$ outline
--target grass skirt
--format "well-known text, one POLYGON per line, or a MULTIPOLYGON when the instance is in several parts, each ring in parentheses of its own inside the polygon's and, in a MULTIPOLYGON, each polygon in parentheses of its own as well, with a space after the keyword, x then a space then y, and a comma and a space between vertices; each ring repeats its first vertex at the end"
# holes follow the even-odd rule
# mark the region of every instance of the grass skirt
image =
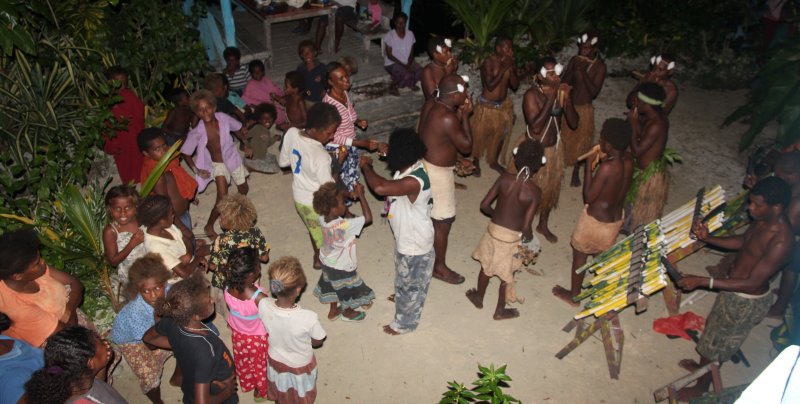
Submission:
POLYGON ((661 217, 665 206, 669 187, 669 177, 665 167, 662 169, 654 172, 646 178, 644 178, 638 187, 635 199, 633 203, 631 226, 630 229, 635 229, 640 225, 649 223, 661 217))
POLYGON ((587 104, 574 106, 579 117, 579 121, 577 126, 574 130, 565 124, 562 127, 562 140, 565 145, 564 161, 566 165, 571 166, 575 165, 578 157, 588 152, 592 144, 595 129, 594 118, 594 110, 592 104, 587 104))
POLYGON ((499 107, 495 107, 491 104, 483 103, 480 102, 476 103, 474 112, 470 119, 471 132, 473 139, 473 145, 471 157, 476 158, 481 158, 486 152, 486 158, 485 160, 487 164, 495 164, 502 144, 509 141, 511 130, 513 126, 515 118, 511 97, 509 95, 499 107))
POLYGON ((565 167, 564 160, 564 142, 562 141, 551 147, 546 147, 544 155, 546 158, 546 162, 533 177, 533 181, 542 190, 542 194, 538 209, 538 213, 550 211, 557 207, 560 195, 561 185, 565 167))

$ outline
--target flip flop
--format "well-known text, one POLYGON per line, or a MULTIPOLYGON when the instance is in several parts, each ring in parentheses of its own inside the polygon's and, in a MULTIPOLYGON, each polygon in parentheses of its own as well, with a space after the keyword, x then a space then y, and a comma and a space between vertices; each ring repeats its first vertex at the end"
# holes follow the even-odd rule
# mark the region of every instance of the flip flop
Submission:
POLYGON ((461 275, 451 271, 451 275, 447 277, 442 276, 434 272, 432 276, 434 278, 447 283, 455 285, 461 284, 465 282, 465 277, 461 275))
POLYGON ((366 317, 366 313, 362 312, 358 312, 360 313, 355 317, 351 319, 345 316, 341 316, 341 320, 345 322, 359 322, 363 321, 366 317))

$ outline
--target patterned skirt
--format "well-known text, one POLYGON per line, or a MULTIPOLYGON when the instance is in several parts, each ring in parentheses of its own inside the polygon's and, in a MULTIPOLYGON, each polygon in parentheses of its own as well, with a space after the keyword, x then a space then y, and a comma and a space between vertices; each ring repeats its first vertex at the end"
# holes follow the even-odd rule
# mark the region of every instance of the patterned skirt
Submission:
POLYGON ((232 329, 231 331, 233 352, 237 377, 241 391, 246 392, 256 389, 258 397, 266 397, 267 393, 267 361, 268 339, 268 335, 251 335, 240 333, 232 329))
POLYGON ((146 347, 144 343, 130 343, 126 344, 117 345, 118 350, 122 352, 122 355, 131 368, 138 379, 141 391, 146 394, 148 392, 160 386, 164 364, 167 359, 172 356, 172 352, 160 349, 152 350, 146 347))
POLYGON ((268 368, 267 375, 269 386, 267 393, 267 398, 282 404, 310 404, 314 403, 317 393, 316 385, 317 373, 317 362, 315 356, 312 356, 311 362, 305 366, 294 368, 284 364, 272 358, 268 358, 268 368))
POLYGON ((355 270, 351 272, 334 269, 322 264, 320 280, 312 293, 324 304, 338 302, 341 307, 345 309, 347 308, 356 309, 362 306, 367 305, 375 299, 375 295, 372 289, 365 284, 355 270))

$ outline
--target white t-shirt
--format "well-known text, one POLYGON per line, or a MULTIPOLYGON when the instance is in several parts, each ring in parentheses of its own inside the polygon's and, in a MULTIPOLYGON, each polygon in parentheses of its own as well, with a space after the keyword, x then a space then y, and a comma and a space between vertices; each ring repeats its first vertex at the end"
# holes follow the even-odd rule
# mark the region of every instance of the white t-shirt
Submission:
POLYGON ((411 176, 420 183, 420 191, 413 204, 407 196, 388 197, 390 205, 388 214, 388 218, 395 237, 397 251, 401 254, 415 256, 429 253, 433 247, 434 232, 431 217, 432 199, 428 175, 421 161, 418 162, 403 172, 398 172, 392 177, 396 180, 411 176))
MULTIPOLYGON (((400 38, 395 30, 392 30, 384 36, 384 44, 391 48, 391 52, 394 57, 404 63, 408 60, 409 56, 412 52, 415 39, 413 32, 406 30, 404 38, 400 38)), ((384 66, 388 66, 395 63, 389 59, 384 51, 384 66)))
POLYGON ((302 135, 298 128, 290 128, 284 136, 284 142, 279 157, 279 166, 284 167, 290 167, 293 174, 293 182, 292 187, 294 201, 307 206, 312 206, 314 192, 318 190, 322 184, 333 181, 331 174, 331 157, 320 142, 302 135))
POLYGON ((187 250, 182 238, 182 233, 174 224, 165 230, 173 237, 173 240, 153 235, 145 232, 143 244, 147 253, 158 253, 161 257, 166 267, 172 269, 180 264, 180 257, 187 254, 187 250))
POLYGON ((365 222, 365 217, 356 217, 351 219, 339 218, 326 223, 323 215, 319 219, 322 228, 323 240, 320 250, 319 257, 323 264, 331 268, 349 272, 357 269, 356 239, 360 234, 363 229, 365 222))
POLYGON ((290 367, 301 367, 310 363, 313 356, 313 350, 310 339, 321 340, 327 336, 319 321, 318 315, 313 311, 302 309, 299 305, 289 309, 281 308, 275 305, 275 298, 265 298, 260 301, 258 307, 258 314, 269 336, 268 341, 269 345, 268 352, 270 357, 290 367))

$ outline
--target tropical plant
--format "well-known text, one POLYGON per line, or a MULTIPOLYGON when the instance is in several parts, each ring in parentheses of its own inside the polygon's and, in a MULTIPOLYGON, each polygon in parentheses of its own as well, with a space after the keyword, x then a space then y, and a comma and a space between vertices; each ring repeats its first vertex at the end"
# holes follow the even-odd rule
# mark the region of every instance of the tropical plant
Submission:
POLYGON ((530 2, 526 10, 522 14, 529 36, 534 39, 536 46, 548 53, 556 53, 568 43, 572 43, 579 34, 590 27, 587 17, 593 3, 588 0, 565 0, 561 1, 539 0, 530 2))
POLYGON ((780 145, 786 146, 800 140, 800 81, 797 76, 800 71, 800 41, 795 40, 786 42, 777 48, 766 58, 767 62, 759 71, 753 86, 748 96, 747 103, 736 110, 726 118, 723 124, 727 125, 745 119, 749 120, 749 129, 743 133, 739 143, 739 150, 747 149, 771 121, 777 121, 776 142, 780 145))
POLYGON ((496 369, 492 363, 488 368, 478 364, 479 378, 472 383, 475 387, 470 389, 463 384, 456 381, 448 382, 448 390, 442 394, 443 398, 440 400, 440 404, 462 404, 474 402, 483 402, 495 404, 499 404, 520 403, 521 401, 503 392, 503 387, 508 387, 507 383, 513 380, 505 373, 507 364, 496 369))
POLYGON ((482 61, 492 50, 491 41, 493 37, 509 18, 511 7, 516 0, 445 0, 459 21, 463 23, 466 30, 464 42, 468 55, 471 55, 471 62, 478 66, 482 61))
POLYGON ((147 178, 142 184, 139 194, 143 197, 148 196, 166 169, 168 165, 174 158, 178 158, 180 147, 183 141, 179 140, 168 149, 158 162, 147 178))

